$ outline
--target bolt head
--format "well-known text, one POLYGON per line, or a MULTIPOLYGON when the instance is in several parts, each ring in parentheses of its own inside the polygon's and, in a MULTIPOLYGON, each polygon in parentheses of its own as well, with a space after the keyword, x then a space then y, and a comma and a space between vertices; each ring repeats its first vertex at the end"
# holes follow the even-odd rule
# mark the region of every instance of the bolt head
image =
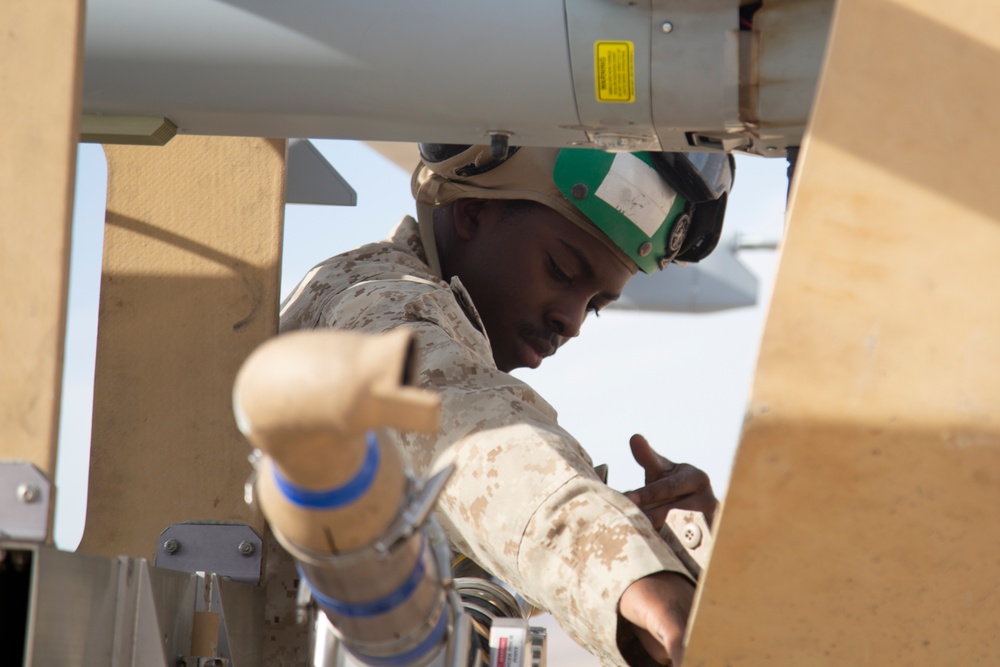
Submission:
POLYGON ((672 32, 674 27, 671 21, 666 21, 662 23, 661 28, 662 32, 666 34, 672 32))
POLYGON ((37 485, 26 483, 18 486, 16 492, 18 500, 23 503, 30 504, 35 502, 40 499, 41 491, 37 485))
POLYGON ((571 195, 576 199, 583 199, 587 197, 588 193, 588 188, 586 184, 581 182, 582 183, 575 183, 571 188, 571 195))
POLYGON ((175 539, 171 538, 166 541, 163 546, 164 550, 167 554, 173 554, 180 550, 180 546, 179 542, 175 539))
POLYGON ((238 545, 238 549, 240 553, 244 556, 251 556, 255 551, 255 547, 253 543, 249 541, 245 540, 238 545))
POLYGON ((509 155, 509 141, 510 133, 503 131, 489 131, 491 142, 491 156, 495 160, 505 160, 509 155))

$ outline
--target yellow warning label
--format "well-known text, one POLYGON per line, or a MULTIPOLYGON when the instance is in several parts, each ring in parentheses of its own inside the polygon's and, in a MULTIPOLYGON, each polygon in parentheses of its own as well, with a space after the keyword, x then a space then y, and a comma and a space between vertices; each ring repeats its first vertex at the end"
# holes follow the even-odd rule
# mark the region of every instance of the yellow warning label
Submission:
POLYGON ((621 102, 630 103, 635 101, 634 46, 631 41, 600 41, 595 43, 595 81, 596 99, 600 102, 621 102))

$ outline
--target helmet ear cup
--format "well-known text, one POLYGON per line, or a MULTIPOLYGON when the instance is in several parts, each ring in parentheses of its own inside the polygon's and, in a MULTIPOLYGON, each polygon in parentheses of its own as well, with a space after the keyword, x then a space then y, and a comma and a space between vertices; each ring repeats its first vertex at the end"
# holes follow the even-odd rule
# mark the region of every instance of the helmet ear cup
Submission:
POLYGON ((687 233, 684 244, 674 260, 678 262, 697 262, 705 258, 716 248, 721 236, 728 193, 725 193, 717 199, 700 203, 694 205, 690 228, 687 233))
POLYGON ((713 154, 716 167, 706 169, 703 163, 710 160, 701 160, 702 167, 697 169, 687 153, 653 153, 653 162, 659 167, 660 175, 691 202, 689 213, 691 217, 690 225, 680 250, 672 261, 679 262, 697 262, 708 256, 716 247, 721 237, 727 201, 735 176, 735 157, 731 154, 713 154))

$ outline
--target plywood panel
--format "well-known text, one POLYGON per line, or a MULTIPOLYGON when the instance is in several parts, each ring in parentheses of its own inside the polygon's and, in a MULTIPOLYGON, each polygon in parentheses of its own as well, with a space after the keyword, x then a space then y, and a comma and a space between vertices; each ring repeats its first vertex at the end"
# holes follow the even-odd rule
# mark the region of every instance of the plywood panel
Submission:
POLYGON ((81 67, 83 1, 79 0, 4 0, 0 5, 0 127, 0 286, 0 303, 4 316, 0 320, 0 459, 29 460, 54 480, 67 300, 70 231, 75 174, 81 67))
POLYGON ((787 235, 759 361, 752 400, 716 542, 693 626, 685 665, 819 665, 996 664, 1000 657, 1000 531, 995 517, 1000 498, 1000 316, 995 293, 1000 282, 1000 208, 995 177, 1000 141, 990 129, 1000 106, 1000 6, 990 0, 959 0, 946 6, 926 0, 840 0, 813 117, 794 188, 787 235))
POLYGON ((87 521, 80 550, 100 554, 152 557, 158 534, 171 523, 193 520, 243 521, 262 529, 260 515, 243 503, 243 484, 250 470, 246 457, 251 450, 236 428, 231 407, 231 386, 241 362, 260 342, 276 333, 285 173, 285 140, 177 136, 165 147, 106 146, 109 167, 108 198, 95 381, 93 441, 87 521))

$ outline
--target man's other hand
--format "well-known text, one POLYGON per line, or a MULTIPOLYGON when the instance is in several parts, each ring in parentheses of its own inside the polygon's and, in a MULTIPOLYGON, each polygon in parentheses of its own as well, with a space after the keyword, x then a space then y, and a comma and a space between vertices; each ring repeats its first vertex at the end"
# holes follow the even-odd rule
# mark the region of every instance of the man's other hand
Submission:
POLYGON ((632 623, 637 637, 644 650, 659 664, 671 664, 678 667, 682 661, 684 648, 683 643, 686 625, 691 608, 695 589, 692 583, 681 575, 670 572, 659 572, 635 581, 624 591, 619 603, 619 612, 623 618, 632 623))
POLYGON ((711 526, 718 503, 712 491, 710 480, 706 473, 688 464, 677 464, 657 454, 642 435, 636 434, 630 440, 630 446, 634 458, 645 470, 645 486, 624 494, 647 515, 658 531, 663 525, 670 509, 679 509, 702 512, 709 526, 711 526))

